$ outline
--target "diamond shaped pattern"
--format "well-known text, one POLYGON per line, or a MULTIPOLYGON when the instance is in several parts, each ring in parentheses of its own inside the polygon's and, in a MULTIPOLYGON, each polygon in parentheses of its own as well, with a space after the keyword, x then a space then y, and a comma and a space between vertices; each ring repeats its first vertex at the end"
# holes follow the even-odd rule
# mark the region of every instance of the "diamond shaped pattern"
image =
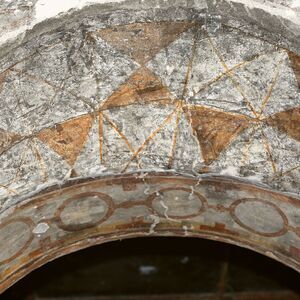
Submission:
MULTIPOLYGON (((298 148, 300 127, 299 56, 294 53, 275 48, 266 42, 225 27, 204 29, 194 22, 186 21, 136 23, 100 29, 91 28, 83 33, 69 33, 59 42, 41 50, 40 56, 34 55, 0 76, 0 110, 5 117, 0 123, 0 153, 22 138, 30 144, 33 163, 32 172, 39 172, 38 178, 47 178, 50 159, 60 160, 64 176, 69 172, 73 176, 87 176, 102 173, 106 171, 119 173, 140 168, 168 169, 172 168, 188 171, 203 170, 219 172, 235 164, 242 176, 247 173, 243 168, 269 178, 280 172, 297 169, 298 148), (278 152, 280 141, 288 141, 291 145, 290 154, 284 157, 278 152), (64 46, 68 39, 72 41, 72 47, 64 46), (18 117, 11 118, 15 110, 18 117), (40 59, 45 54, 48 58, 40 59)), ((0 182, 0 186, 10 197, 12 188, 17 189, 14 182, 0 182)), ((55 178, 63 178, 58 173, 55 178)), ((6 164, 4 168, 12 168, 6 164)))

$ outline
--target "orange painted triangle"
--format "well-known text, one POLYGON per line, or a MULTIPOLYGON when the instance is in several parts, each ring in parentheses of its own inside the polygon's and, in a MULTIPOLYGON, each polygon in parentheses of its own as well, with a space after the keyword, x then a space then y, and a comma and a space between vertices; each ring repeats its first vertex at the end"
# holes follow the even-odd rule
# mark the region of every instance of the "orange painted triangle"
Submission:
POLYGON ((0 128, 0 154, 11 145, 17 141, 21 139, 21 136, 18 134, 10 132, 7 132, 7 131, 0 128))
POLYGON ((89 115, 84 115, 84 116, 61 123, 56 125, 52 128, 43 130, 39 133, 37 137, 51 148, 56 152, 72 166, 75 162, 83 147, 87 139, 90 130, 92 126, 93 118, 89 115))
POLYGON ((2 90, 2 86, 6 77, 6 76, 8 72, 9 71, 5 71, 2 73, 0 73, 0 92, 2 90))
POLYGON ((172 42, 177 39, 179 35, 195 25, 195 23, 187 21, 180 22, 165 22, 143 23, 139 23, 117 26, 113 28, 108 28, 97 31, 97 34, 104 40, 119 50, 124 52, 129 55, 140 64, 144 64, 156 55, 159 51, 167 46, 172 42))
POLYGON ((300 141, 300 107, 297 107, 286 111, 280 112, 276 114, 271 116, 267 119, 267 123, 273 127, 277 127, 280 131, 284 132, 290 136, 291 137, 299 141, 300 141))
POLYGON ((202 151, 203 159, 207 165, 217 158, 222 151, 229 145, 232 140, 248 126, 248 118, 244 116, 223 112, 200 106, 195 106, 190 108, 185 108, 186 114, 190 119, 191 125, 198 140, 202 151))
POLYGON ((288 52, 288 53, 292 68, 293 68, 296 78, 297 79, 299 88, 300 88, 300 55, 298 55, 292 52, 288 52))
POLYGON ((170 103, 171 96, 169 90, 162 83, 159 78, 154 75, 149 69, 145 68, 140 68, 133 74, 125 84, 121 85, 119 89, 110 96, 104 103, 101 107, 101 110, 116 107, 124 106, 136 103, 144 103, 154 101, 166 103, 170 103))

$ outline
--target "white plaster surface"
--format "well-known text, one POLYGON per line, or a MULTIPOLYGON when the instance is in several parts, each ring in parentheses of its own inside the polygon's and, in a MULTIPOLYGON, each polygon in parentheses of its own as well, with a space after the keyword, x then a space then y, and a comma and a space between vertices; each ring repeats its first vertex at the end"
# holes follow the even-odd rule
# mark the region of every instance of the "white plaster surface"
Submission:
MULTIPOLYGON (((127 0, 54 0, 38 0, 34 6, 34 16, 26 21, 26 25, 22 26, 18 26, 8 31, 1 32, 1 26, 0 29, 0 45, 15 38, 19 35, 23 34, 37 24, 45 20, 58 16, 59 14, 66 13, 71 10, 77 10, 89 5, 94 4, 117 3, 125 2, 127 0)), ((259 0, 228 0, 229 3, 240 3, 249 9, 257 8, 267 12, 275 16, 277 16, 290 21, 296 25, 300 25, 300 0, 267 1, 259 0)), ((11 4, 15 0, 5 0, 6 3, 11 4)), ((161 2, 171 2, 168 0, 164 0, 161 2)), ((199 1, 195 1, 195 6, 196 6, 199 1)), ((208 0, 211 1, 218 2, 218 0, 208 0)), ((156 7, 160 7, 159 3, 156 7)), ((1 16, 1 8, 0 10, 0 18, 1 16)), ((202 5, 203 1, 200 1, 202 5)))

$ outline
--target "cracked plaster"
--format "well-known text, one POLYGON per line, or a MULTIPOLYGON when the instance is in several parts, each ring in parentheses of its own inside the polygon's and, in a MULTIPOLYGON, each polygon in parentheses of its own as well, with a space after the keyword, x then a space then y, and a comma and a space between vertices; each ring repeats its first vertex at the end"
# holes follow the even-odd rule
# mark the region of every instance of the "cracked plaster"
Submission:
MULTIPOLYGON (((299 128, 300 100, 299 13, 297 1, 175 1, 67 1, 53 2, 42 0, 28 2, 19 0, 17 4, 7 1, 0 4, 0 14, 6 14, 0 23, 0 203, 2 220, 0 227, 0 245, 10 245, 0 251, 0 271, 4 274, 17 274, 19 258, 39 249, 50 249, 53 241, 66 240, 69 233, 89 236, 86 230, 98 228, 104 233, 113 232, 113 238, 127 230, 141 229, 144 235, 167 234, 174 230, 184 236, 212 233, 217 241, 222 235, 231 237, 235 242, 267 254, 299 270, 299 215, 300 141, 299 128)), ((0 290, 13 283, 4 277, 0 290)))

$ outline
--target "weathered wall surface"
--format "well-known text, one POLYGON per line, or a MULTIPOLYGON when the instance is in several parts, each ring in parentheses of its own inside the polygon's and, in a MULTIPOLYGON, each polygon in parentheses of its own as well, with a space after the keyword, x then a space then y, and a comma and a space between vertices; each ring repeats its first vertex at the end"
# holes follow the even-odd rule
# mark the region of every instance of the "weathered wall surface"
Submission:
MULTIPOLYGON (((277 45, 292 43, 293 39, 276 33, 276 43, 271 41, 268 33, 263 40, 264 29, 252 35, 225 22, 221 15, 206 15, 207 4, 202 1, 198 9, 181 6, 167 10, 160 7, 143 9, 133 15, 130 11, 121 9, 112 13, 105 12, 91 16, 89 10, 84 13, 90 16, 77 15, 63 18, 65 23, 55 29, 53 23, 51 33, 37 34, 46 30, 46 25, 25 37, 25 44, 9 52, 1 61, 1 114, 0 125, 2 136, 0 164, 2 169, 1 184, 2 206, 6 199, 19 197, 35 190, 38 185, 57 183, 67 177, 95 176, 108 173, 118 173, 140 169, 157 170, 172 169, 185 172, 225 174, 247 178, 261 182, 283 191, 298 192, 299 169, 299 57, 295 53, 277 45)), ((18 9, 31 7, 31 18, 44 19, 33 14, 34 6, 21 2, 18 9)), ((209 10, 216 11, 232 3, 220 1, 209 10)), ((295 30, 294 37, 300 33, 295 30)), ((37 1, 36 6, 43 5, 37 1)))
POLYGON ((98 237, 125 234, 131 228, 135 234, 155 234, 161 223, 161 232, 207 236, 241 244, 264 253, 298 269, 300 248, 299 231, 300 123, 300 21, 297 1, 125 1, 88 5, 83 1, 65 1, 62 7, 49 1, 6 1, 1 4, 0 13, 7 16, 1 19, 0 58, 0 200, 0 240, 5 247, 0 252, 3 289, 28 271, 21 268, 24 263, 36 260, 34 266, 71 250, 74 242, 97 236, 94 243, 100 242, 98 237), (180 180, 174 179, 170 174, 185 174, 180 180), (194 192, 199 199, 194 201, 194 192))

